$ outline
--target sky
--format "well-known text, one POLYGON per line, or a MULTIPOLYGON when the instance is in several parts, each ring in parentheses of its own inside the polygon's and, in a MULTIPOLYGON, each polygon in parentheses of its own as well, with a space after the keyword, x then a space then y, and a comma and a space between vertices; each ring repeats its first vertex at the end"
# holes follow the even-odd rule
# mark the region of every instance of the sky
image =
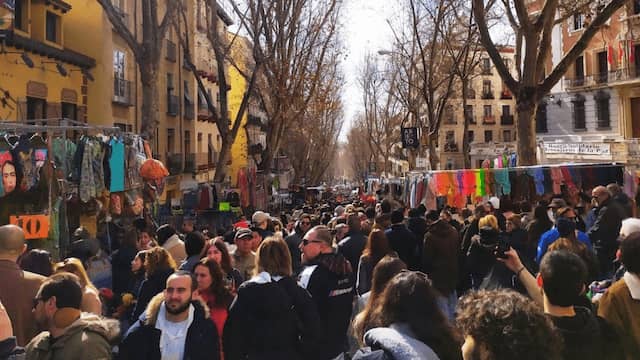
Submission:
POLYGON ((343 40, 349 54, 343 64, 343 68, 346 80, 346 87, 343 93, 343 98, 345 109, 345 120, 340 137, 340 141, 345 141, 353 119, 357 113, 362 107, 361 94, 357 84, 359 69, 367 52, 377 53, 378 50, 390 49, 392 42, 392 32, 387 22, 394 14, 394 4, 398 1, 380 0, 346 0, 343 12, 344 24, 343 40))

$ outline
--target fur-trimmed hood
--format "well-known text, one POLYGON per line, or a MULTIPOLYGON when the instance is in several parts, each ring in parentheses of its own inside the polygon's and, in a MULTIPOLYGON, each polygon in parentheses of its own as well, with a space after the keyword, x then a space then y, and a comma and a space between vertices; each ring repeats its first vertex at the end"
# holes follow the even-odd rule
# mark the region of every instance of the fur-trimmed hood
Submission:
MULTIPOLYGON (((151 299, 144 313, 140 317, 140 322, 145 325, 155 326, 161 305, 165 301, 164 293, 159 293, 151 299)), ((195 307, 195 316, 202 316, 207 319, 211 318, 210 317, 210 311, 208 307, 204 301, 199 299, 197 300, 192 300, 191 304, 195 307)))

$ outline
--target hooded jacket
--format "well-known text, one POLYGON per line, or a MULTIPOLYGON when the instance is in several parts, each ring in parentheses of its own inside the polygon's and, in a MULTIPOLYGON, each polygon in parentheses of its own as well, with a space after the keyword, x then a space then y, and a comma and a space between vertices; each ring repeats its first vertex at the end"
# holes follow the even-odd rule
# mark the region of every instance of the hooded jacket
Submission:
POLYGON ((415 338, 415 336, 407 324, 399 323, 397 324, 392 324, 387 328, 375 328, 366 332, 364 336, 364 341, 367 348, 361 349, 354 355, 353 360, 412 360, 416 359, 427 360, 436 360, 440 358, 437 355, 429 346, 415 338))
POLYGON ((299 277, 299 284, 310 293, 320 315, 323 338, 321 340, 318 354, 320 359, 332 359, 344 352, 346 348, 347 331, 351 318, 354 289, 353 273, 351 265, 345 257, 338 253, 330 253, 328 254, 321 254, 309 262, 299 277))
POLYGON ((107 320, 93 314, 86 313, 82 313, 80 317, 65 329, 64 334, 52 341, 53 339, 48 331, 42 332, 30 341, 26 348, 26 360, 65 360, 108 359, 112 359, 111 344, 117 337, 119 332, 118 322, 115 320, 107 320))
POLYGON ((455 228, 442 220, 437 220, 428 228, 424 238, 424 246, 422 256, 422 270, 429 275, 433 282, 433 286, 444 296, 451 294, 456 289, 456 285, 458 278, 458 250, 460 247, 460 242, 459 235, 455 228))
MULTIPOLYGON (((139 360, 157 360, 161 358, 160 345, 161 331, 155 327, 160 308, 164 302, 164 294, 157 294, 149 303, 144 314, 129 330, 119 347, 118 359, 126 360, 130 359, 139 360)), ((193 320, 187 331, 183 360, 218 360, 220 355, 218 335, 215 325, 211 320, 207 306, 199 301, 190 302, 194 308, 194 315, 193 320)))

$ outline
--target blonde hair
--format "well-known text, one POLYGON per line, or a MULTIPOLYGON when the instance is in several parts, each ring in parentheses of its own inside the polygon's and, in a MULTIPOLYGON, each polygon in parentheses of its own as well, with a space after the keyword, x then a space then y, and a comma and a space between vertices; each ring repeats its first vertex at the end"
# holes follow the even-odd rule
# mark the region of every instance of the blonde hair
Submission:
POLYGON ((496 217, 493 215, 486 215, 480 219, 478 224, 479 228, 486 227, 484 226, 489 226, 495 230, 499 230, 498 222, 496 217))
POLYGON ((274 237, 269 236, 260 245, 257 251, 256 261, 255 274, 265 271, 272 275, 281 276, 292 276, 292 262, 290 252, 287 245, 282 238, 274 237))
POLYGON ((84 290, 87 286, 97 291, 97 288, 93 284, 88 276, 83 264, 80 259, 73 257, 64 259, 63 261, 56 263, 54 269, 54 273, 61 273, 65 272, 73 274, 77 276, 80 284, 84 290))

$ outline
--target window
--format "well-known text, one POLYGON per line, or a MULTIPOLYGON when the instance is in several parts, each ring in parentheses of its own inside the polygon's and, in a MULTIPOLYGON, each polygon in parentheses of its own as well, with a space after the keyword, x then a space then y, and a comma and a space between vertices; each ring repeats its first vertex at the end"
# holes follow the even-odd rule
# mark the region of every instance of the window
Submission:
POLYGON ((452 142, 454 141, 454 137, 455 135, 454 131, 446 131, 445 140, 445 142, 452 142))
MULTIPOLYGON (((640 14, 640 0, 634 0, 634 3, 633 14, 640 14)), ((17 11, 16 14, 17 16, 17 11)))
POLYGON ((503 142, 509 142, 513 141, 511 134, 511 130, 503 130, 503 142))
POLYGON ((72 103, 61 102, 61 106, 62 118, 74 120, 77 120, 77 105, 72 103))
POLYGON ((610 129, 610 96, 607 92, 603 91, 599 91, 594 97, 596 103, 597 119, 597 129, 610 129))
POLYGON ((484 115, 483 122, 488 123, 492 123, 495 121, 492 114, 492 106, 490 105, 484 105, 483 110, 484 108, 484 115))
POLYGON ((167 131, 167 151, 169 154, 173 154, 175 149, 175 130, 172 128, 168 128, 167 131))
POLYGON ((544 101, 538 104, 538 105, 536 113, 536 133, 545 133, 548 131, 547 128, 547 111, 546 109, 547 105, 544 101))
POLYGON ((586 125, 585 102, 585 98, 578 93, 572 101, 573 105, 573 110, 574 130, 586 130, 586 125))
POLYGON ((125 54, 124 52, 119 50, 115 50, 114 53, 114 77, 121 79, 125 79, 125 54))
POLYGON ((509 58, 503 57, 502 60, 504 64, 507 69, 510 69, 511 64, 511 60, 509 58))
POLYGON ((484 80, 483 83, 483 94, 487 94, 491 92, 491 81, 489 80, 484 80))
POLYGON ((184 152, 187 154, 191 153, 191 145, 190 132, 189 130, 185 130, 184 133, 184 152))
POLYGON ((485 74, 490 74, 491 70, 491 62, 490 58, 483 58, 482 61, 482 73, 485 74))
POLYGON ((474 135, 475 135, 473 130, 469 130, 467 134, 467 139, 468 143, 470 143, 474 142, 474 135))
POLYGON ((173 79, 173 74, 171 73, 167 73, 167 91, 170 95, 174 88, 173 79))
POLYGON ((473 105, 466 105, 465 108, 464 112, 465 114, 465 118, 468 122, 469 123, 474 124, 475 122, 473 107, 473 105))
POLYGON ((506 116, 512 115, 510 113, 510 106, 508 105, 503 105, 502 108, 502 114, 506 116))
POLYGON ((504 125, 513 125, 513 115, 511 114, 510 107, 509 105, 502 105, 502 111, 501 124, 504 125))
MULTIPOLYGON (((40 119, 47 119, 46 102, 44 99, 29 97, 27 97, 27 119, 31 120, 40 119)), ((30 124, 34 124, 32 121, 30 124)))
POLYGON ((46 40, 52 42, 56 43, 60 42, 59 34, 59 24, 60 18, 56 14, 46 11, 46 40))
POLYGON ((574 15, 573 16, 573 25, 572 29, 575 31, 580 30, 583 28, 584 16, 583 14, 576 14, 574 15))
POLYGON ((201 153, 202 151, 202 142, 203 134, 199 132, 198 134, 197 132, 197 147, 196 151, 197 153, 201 153))
POLYGON ((28 21, 27 17, 28 11, 28 6, 29 2, 26 0, 15 0, 14 17, 14 28, 28 33, 28 26, 27 28, 28 21))
POLYGON ((485 130, 484 133, 484 139, 485 143, 488 143, 493 141, 493 131, 491 130, 485 130))

